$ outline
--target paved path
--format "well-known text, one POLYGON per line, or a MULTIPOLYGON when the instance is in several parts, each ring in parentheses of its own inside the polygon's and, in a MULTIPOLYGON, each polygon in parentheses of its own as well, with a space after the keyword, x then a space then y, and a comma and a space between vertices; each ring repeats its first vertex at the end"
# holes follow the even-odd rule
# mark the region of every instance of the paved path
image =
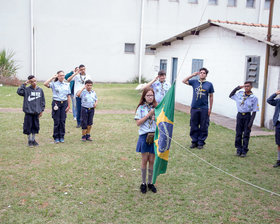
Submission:
MULTIPOLYGON (((124 110, 96 110, 96 114, 134 114, 135 112, 136 111, 124 110)), ((0 108, 0 112, 9 113, 17 113, 22 112, 22 108, 0 108)), ((47 109, 43 112, 47 113, 51 113, 51 109, 47 109)))
MULTIPOLYGON (((215 122, 214 123, 222 126, 232 130, 235 130, 236 120, 231 118, 220 115, 219 114, 211 113, 210 118, 211 122, 215 122)), ((252 136, 263 136, 274 135, 274 132, 272 131, 267 131, 261 128, 254 125, 252 128, 251 135, 252 136)), ((190 106, 186 106, 182 104, 178 103, 176 103, 175 106, 176 110, 187 113, 190 113, 190 106)))
MULTIPOLYGON (((235 119, 229 118, 218 114, 212 113, 211 112, 210 120, 216 124, 217 124, 232 130, 235 130, 235 119)), ((274 132, 270 131, 267 131, 261 128, 254 125, 252 129, 251 136, 263 136, 274 135, 274 132)), ((96 110, 96 114, 134 114, 135 112, 136 111, 124 110, 96 110)), ((187 113, 190 113, 190 107, 182 104, 176 103, 175 106, 176 110, 187 113)), ((15 113, 22 112, 22 108, 0 108, 0 112, 4 112, 15 113)), ((45 110, 46 114, 51 112, 50 108, 45 110)))

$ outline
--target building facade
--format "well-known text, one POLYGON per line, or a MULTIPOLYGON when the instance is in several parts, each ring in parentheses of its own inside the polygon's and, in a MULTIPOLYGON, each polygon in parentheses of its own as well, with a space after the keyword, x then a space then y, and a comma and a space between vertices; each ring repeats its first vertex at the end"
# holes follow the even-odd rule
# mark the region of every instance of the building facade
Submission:
MULTIPOLYGON (((47 0, 0 0, 0 49, 14 50, 15 58, 20 66, 18 77, 24 79, 33 72, 41 80, 45 80, 59 70, 69 71, 79 64, 86 64, 87 72, 93 77, 94 81, 105 82, 126 82, 140 75, 148 79, 152 78, 160 67, 154 64, 154 52, 146 50, 146 46, 153 44, 174 34, 206 22, 209 19, 215 19, 268 24, 268 6, 270 1, 266 0, 101 0, 47 0)), ((275 1, 273 23, 280 21, 280 1, 275 1)))

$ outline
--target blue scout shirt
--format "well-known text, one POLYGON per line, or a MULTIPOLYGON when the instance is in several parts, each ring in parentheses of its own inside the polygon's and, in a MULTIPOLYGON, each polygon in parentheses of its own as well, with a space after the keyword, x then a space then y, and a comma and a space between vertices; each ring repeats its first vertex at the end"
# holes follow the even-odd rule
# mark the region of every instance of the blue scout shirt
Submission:
POLYGON ((194 79, 188 81, 189 85, 191 85, 193 88, 193 97, 191 107, 193 108, 202 109, 200 108, 207 109, 208 109, 208 96, 210 93, 214 93, 214 89, 212 83, 207 81, 205 81, 201 83, 200 80, 196 80, 194 79))
POLYGON ((90 92, 85 89, 84 89, 81 94, 80 96, 81 100, 81 103, 82 107, 89 108, 93 108, 95 103, 97 100, 98 99, 96 94, 94 90, 91 90, 90 92))
POLYGON ((66 83, 58 81, 54 82, 52 81, 49 85, 52 90, 53 94, 53 100, 58 101, 65 101, 67 100, 67 96, 72 94, 71 93, 70 88, 68 83, 66 83))
POLYGON ((168 82, 165 81, 162 83, 158 80, 154 82, 151 86, 151 87, 154 91, 155 95, 155 99, 158 104, 159 104, 171 86, 168 82))
POLYGON ((275 111, 273 117, 273 125, 275 126, 277 125, 277 121, 280 121, 280 100, 279 98, 275 99, 277 96, 277 94, 276 93, 272 94, 267 100, 267 104, 268 103, 273 106, 275 106, 275 111))
MULTIPOLYGON (((147 119, 142 125, 140 125, 139 131, 139 135, 142 135, 151 132, 155 132, 156 128, 156 123, 155 121, 151 119, 147 119)), ((145 104, 141 105, 137 108, 136 114, 134 119, 137 120, 141 119, 147 115, 152 108, 153 110, 152 106, 145 104)))
POLYGON ((254 95, 252 94, 248 96, 247 94, 246 96, 244 91, 239 91, 230 98, 236 101, 236 103, 238 112, 243 113, 251 112, 255 112, 259 111, 258 100, 258 98, 254 95))

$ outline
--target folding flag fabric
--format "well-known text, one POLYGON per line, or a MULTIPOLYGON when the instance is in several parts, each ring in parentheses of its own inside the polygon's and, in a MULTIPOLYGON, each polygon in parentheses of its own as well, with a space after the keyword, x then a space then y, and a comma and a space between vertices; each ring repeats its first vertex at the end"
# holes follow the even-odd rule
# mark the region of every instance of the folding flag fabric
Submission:
POLYGON ((156 128, 154 140, 155 157, 155 161, 153 169, 153 184, 155 184, 157 176, 161 174, 166 173, 168 161, 169 151, 173 130, 174 118, 175 96, 175 81, 163 99, 155 109, 155 115, 157 127, 156 128))

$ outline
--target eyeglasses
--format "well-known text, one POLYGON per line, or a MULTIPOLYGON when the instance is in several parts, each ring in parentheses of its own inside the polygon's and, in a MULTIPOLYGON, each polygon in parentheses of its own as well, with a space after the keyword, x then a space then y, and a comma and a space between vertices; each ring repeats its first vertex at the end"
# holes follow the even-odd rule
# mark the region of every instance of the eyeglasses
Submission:
POLYGON ((146 97, 153 97, 155 95, 146 95, 146 97))

